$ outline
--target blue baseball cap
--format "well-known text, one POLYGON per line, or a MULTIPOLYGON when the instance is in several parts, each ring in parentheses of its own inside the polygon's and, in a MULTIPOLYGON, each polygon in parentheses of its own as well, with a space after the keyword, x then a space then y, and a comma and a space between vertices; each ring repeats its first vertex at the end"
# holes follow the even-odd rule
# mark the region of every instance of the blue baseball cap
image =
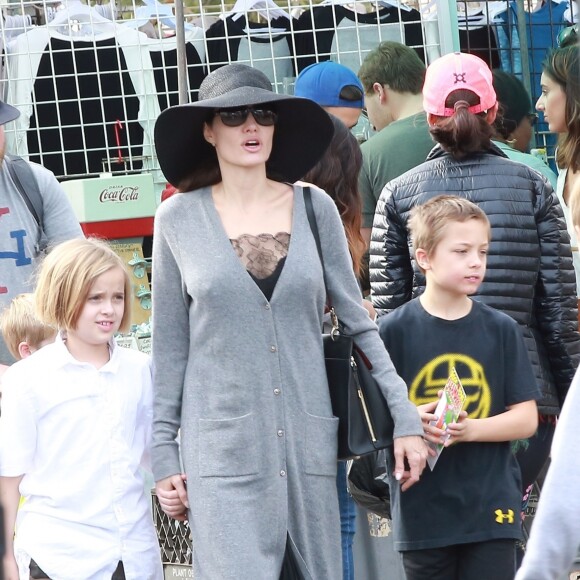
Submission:
POLYGON ((352 70, 343 65, 330 61, 325 61, 310 65, 302 71, 296 79, 294 92, 295 96, 311 99, 322 107, 335 107, 364 108, 364 89, 361 82, 352 70))

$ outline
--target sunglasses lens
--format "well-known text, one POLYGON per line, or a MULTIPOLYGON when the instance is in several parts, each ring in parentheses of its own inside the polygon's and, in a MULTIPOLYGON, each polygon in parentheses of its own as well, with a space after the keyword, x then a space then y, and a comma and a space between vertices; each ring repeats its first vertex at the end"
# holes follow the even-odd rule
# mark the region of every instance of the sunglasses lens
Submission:
POLYGON ((274 111, 267 109, 262 109, 242 108, 244 109, 228 110, 219 110, 215 113, 220 116, 220 118, 223 124, 230 127, 237 127, 245 123, 250 113, 258 124, 264 126, 271 126, 275 124, 277 120, 277 115, 274 111))
POLYGON ((277 115, 274 111, 267 109, 253 109, 251 111, 254 118, 257 123, 263 126, 271 126, 275 124, 277 120, 277 115))
POLYGON ((533 126, 537 123, 538 119, 538 115, 533 113, 528 115, 528 119, 529 119, 531 125, 533 126))
POLYGON ((234 127, 242 125, 246 120, 248 116, 248 109, 240 109, 236 110, 223 110, 217 111, 223 124, 230 127, 234 127))

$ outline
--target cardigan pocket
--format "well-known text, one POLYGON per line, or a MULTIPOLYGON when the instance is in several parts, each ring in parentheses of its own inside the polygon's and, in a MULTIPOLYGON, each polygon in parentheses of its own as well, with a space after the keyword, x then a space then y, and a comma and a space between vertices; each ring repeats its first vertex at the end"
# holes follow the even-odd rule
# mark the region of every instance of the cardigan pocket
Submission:
POLYGON ((254 475, 259 472, 259 465, 256 442, 256 429, 253 414, 251 413, 239 417, 227 419, 199 419, 199 477, 230 477, 254 475))
POLYGON ((302 450, 304 472, 311 475, 328 476, 336 477, 337 465, 338 425, 339 419, 335 417, 322 417, 309 414, 305 412, 303 451, 302 450))

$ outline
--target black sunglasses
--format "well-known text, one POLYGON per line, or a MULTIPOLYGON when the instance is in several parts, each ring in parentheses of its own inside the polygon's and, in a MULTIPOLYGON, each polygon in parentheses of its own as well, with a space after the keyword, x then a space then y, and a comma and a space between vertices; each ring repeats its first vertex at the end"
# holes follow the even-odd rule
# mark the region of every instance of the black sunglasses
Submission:
POLYGON ((245 108, 233 109, 222 109, 214 111, 214 116, 219 116, 223 124, 229 127, 237 127, 245 123, 250 113, 251 113, 256 123, 262 126, 272 126, 277 122, 278 116, 272 109, 259 109, 251 107, 243 107, 245 108))

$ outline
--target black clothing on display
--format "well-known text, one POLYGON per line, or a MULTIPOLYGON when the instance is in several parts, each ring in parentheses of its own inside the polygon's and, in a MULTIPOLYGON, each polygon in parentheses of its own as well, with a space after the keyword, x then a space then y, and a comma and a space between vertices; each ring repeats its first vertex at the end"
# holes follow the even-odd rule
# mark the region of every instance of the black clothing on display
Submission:
POLYGON ((248 22, 244 14, 235 19, 234 15, 216 22, 206 31, 207 49, 207 63, 211 72, 222 66, 236 62, 249 65, 263 72, 274 85, 281 89, 284 78, 293 78, 295 74, 293 59, 294 52, 291 31, 291 21, 285 17, 272 18, 267 26, 258 23, 248 22))
MULTIPOLYGON (((427 313, 417 298, 380 319, 379 331, 398 373, 408 385, 410 400, 417 405, 434 401, 455 367, 467 395, 465 409, 470 418, 481 419, 502 414, 508 406, 539 398, 540 394, 520 331, 516 322, 508 316, 474 300, 469 314, 459 320, 443 320, 427 313)), ((393 516, 395 550, 401 551, 427 549, 499 539, 521 539, 521 474, 509 442, 493 443, 457 443, 443 450, 433 471, 425 469, 419 482, 402 494, 398 482, 391 481, 391 508, 393 516)), ((394 472, 394 457, 389 457, 389 474, 394 472)))
POLYGON ((500 68, 501 64, 499 52, 494 31, 489 25, 477 28, 469 29, 459 29, 460 48, 462 52, 466 52, 477 56, 486 62, 491 69, 500 68))
MULTIPOLYGON (((104 159, 112 159, 112 170, 124 169, 124 165, 113 163, 119 157, 138 157, 142 156, 143 129, 138 120, 140 105, 122 51, 114 38, 96 41, 51 38, 42 55, 34 84, 32 99, 34 106, 27 137, 30 160, 42 165, 57 175, 102 173, 104 159)), ((140 170, 142 163, 136 160, 131 168, 140 170)))
POLYGON ((414 48, 424 62, 424 41, 421 26, 421 16, 417 10, 387 6, 382 7, 377 11, 364 14, 358 13, 340 5, 329 4, 316 6, 302 13, 297 22, 294 35, 296 46, 298 73, 311 64, 334 59, 357 73, 367 53, 375 49, 381 41, 391 40, 414 48))
MULTIPOLYGON (((177 47, 162 51, 162 46, 158 44, 151 44, 150 52, 160 110, 179 104, 177 53, 177 47)), ((206 70, 203 57, 192 43, 185 41, 185 53, 189 86, 190 102, 198 101, 198 89, 206 75, 206 70)))

